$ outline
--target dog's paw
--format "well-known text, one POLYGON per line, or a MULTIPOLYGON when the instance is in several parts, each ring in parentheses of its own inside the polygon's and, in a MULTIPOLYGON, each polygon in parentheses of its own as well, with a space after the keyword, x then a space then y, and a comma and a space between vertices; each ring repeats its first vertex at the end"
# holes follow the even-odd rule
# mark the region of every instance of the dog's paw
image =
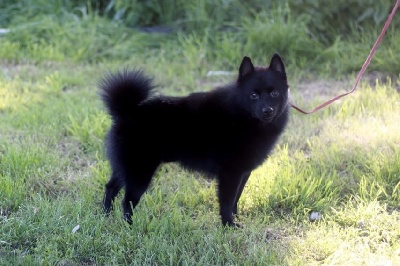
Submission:
POLYGON ((127 213, 124 214, 124 219, 128 224, 132 225, 132 223, 133 223, 131 214, 127 213))

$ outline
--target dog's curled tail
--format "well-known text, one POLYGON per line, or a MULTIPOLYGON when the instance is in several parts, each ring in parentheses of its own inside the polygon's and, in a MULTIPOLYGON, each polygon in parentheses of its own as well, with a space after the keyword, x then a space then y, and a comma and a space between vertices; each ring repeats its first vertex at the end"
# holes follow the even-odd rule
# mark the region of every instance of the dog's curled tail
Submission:
POLYGON ((132 116, 136 111, 138 104, 140 103, 149 97, 154 86, 152 83, 152 78, 147 76, 140 70, 129 70, 125 69, 114 74, 109 74, 100 82, 100 95, 108 111, 113 118, 114 119, 122 118, 132 116))

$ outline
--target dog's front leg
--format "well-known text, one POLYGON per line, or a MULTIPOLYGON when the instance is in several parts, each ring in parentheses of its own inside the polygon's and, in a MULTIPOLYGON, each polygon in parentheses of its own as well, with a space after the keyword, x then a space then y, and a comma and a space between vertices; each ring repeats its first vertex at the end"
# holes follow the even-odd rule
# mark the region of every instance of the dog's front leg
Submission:
POLYGON ((242 174, 234 174, 226 172, 222 172, 219 176, 218 196, 219 200, 220 208, 220 212, 222 224, 234 227, 240 227, 239 224, 234 223, 233 218, 233 212, 235 207, 236 201, 236 197, 241 184, 241 180, 242 174))
POLYGON ((235 199, 235 203, 233 209, 233 214, 236 215, 238 214, 238 202, 240 198, 244 188, 247 182, 251 172, 245 172, 242 176, 240 182, 240 183, 235 199))

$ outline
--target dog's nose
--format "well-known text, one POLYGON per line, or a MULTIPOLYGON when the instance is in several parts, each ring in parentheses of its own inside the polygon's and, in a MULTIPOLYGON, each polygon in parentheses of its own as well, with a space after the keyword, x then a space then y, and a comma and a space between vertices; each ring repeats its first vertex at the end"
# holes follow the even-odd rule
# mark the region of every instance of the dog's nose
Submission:
POLYGON ((269 115, 271 115, 273 112, 274 111, 272 107, 264 107, 262 110, 264 114, 269 115))

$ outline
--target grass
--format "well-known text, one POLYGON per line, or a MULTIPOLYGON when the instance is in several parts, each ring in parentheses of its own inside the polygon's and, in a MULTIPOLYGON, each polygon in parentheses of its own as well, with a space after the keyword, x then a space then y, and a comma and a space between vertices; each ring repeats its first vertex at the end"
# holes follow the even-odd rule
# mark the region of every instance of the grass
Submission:
MULTIPOLYGON (((183 170, 174 164, 162 167, 152 187, 135 211, 135 225, 131 228, 122 222, 119 206, 112 217, 106 218, 101 214, 101 200, 104 186, 109 174, 109 168, 103 153, 102 140, 110 121, 100 104, 95 86, 100 70, 107 67, 64 64, 57 64, 50 71, 45 64, 33 65, 25 64, 11 65, 3 64, 4 73, 1 77, 2 113, 0 172, 1 176, 1 264, 190 264, 305 265, 327 263, 338 265, 346 261, 358 265, 380 263, 384 261, 399 262, 400 216, 397 208, 399 200, 399 139, 398 134, 399 96, 391 84, 363 84, 357 93, 312 116, 303 116, 293 112, 290 125, 277 148, 269 160, 253 174, 241 200, 241 221, 246 227, 242 230, 225 230, 219 226, 218 208, 215 192, 215 184, 183 170), (323 212, 323 220, 316 224, 308 223, 308 214, 311 210, 323 212), (71 231, 76 225, 81 226, 75 234, 71 231), (82 73, 71 79, 71 72, 82 73)), ((204 76, 195 77, 197 83, 215 82, 204 76)), ((301 99, 301 91, 292 96, 307 105, 313 104, 301 99)), ((154 65, 154 73, 161 72, 163 67, 154 65)), ((321 96, 316 95, 313 101, 321 100, 321 96)))
POLYGON ((206 90, 231 80, 233 76, 206 76, 209 70, 226 70, 235 72, 244 53, 252 57, 256 64, 267 64, 269 57, 276 49, 285 57, 293 100, 300 106, 310 109, 327 98, 349 88, 354 76, 351 71, 359 67, 367 54, 375 32, 362 33, 358 43, 353 39, 339 38, 327 48, 323 42, 315 43, 307 37, 307 18, 290 15, 291 9, 277 8, 268 13, 261 13, 253 19, 246 18, 238 32, 224 32, 216 36, 213 28, 204 28, 204 34, 182 32, 171 35, 151 35, 140 33, 91 14, 81 16, 28 15, 10 22, 12 33, 0 37, 0 244, 0 265, 7 265, 320 265, 400 265, 400 137, 399 133, 400 103, 398 69, 398 37, 392 29, 373 60, 372 71, 365 78, 356 92, 314 115, 304 116, 292 110, 290 124, 272 155, 262 166, 253 172, 240 202, 238 219, 245 227, 239 231, 220 227, 215 183, 174 164, 163 165, 158 172, 151 187, 134 212, 134 224, 131 228, 121 219, 120 194, 114 214, 105 218, 101 211, 102 190, 111 172, 103 150, 103 140, 110 122, 97 94, 97 85, 104 72, 128 66, 143 67, 154 76, 163 94, 184 95, 192 91, 206 90), (308 217, 311 211, 322 213, 322 219, 311 224, 308 217), (273 26, 262 27, 280 15, 273 26), (262 28, 271 38, 260 38, 262 28), (244 42, 247 31, 249 39, 244 42))

